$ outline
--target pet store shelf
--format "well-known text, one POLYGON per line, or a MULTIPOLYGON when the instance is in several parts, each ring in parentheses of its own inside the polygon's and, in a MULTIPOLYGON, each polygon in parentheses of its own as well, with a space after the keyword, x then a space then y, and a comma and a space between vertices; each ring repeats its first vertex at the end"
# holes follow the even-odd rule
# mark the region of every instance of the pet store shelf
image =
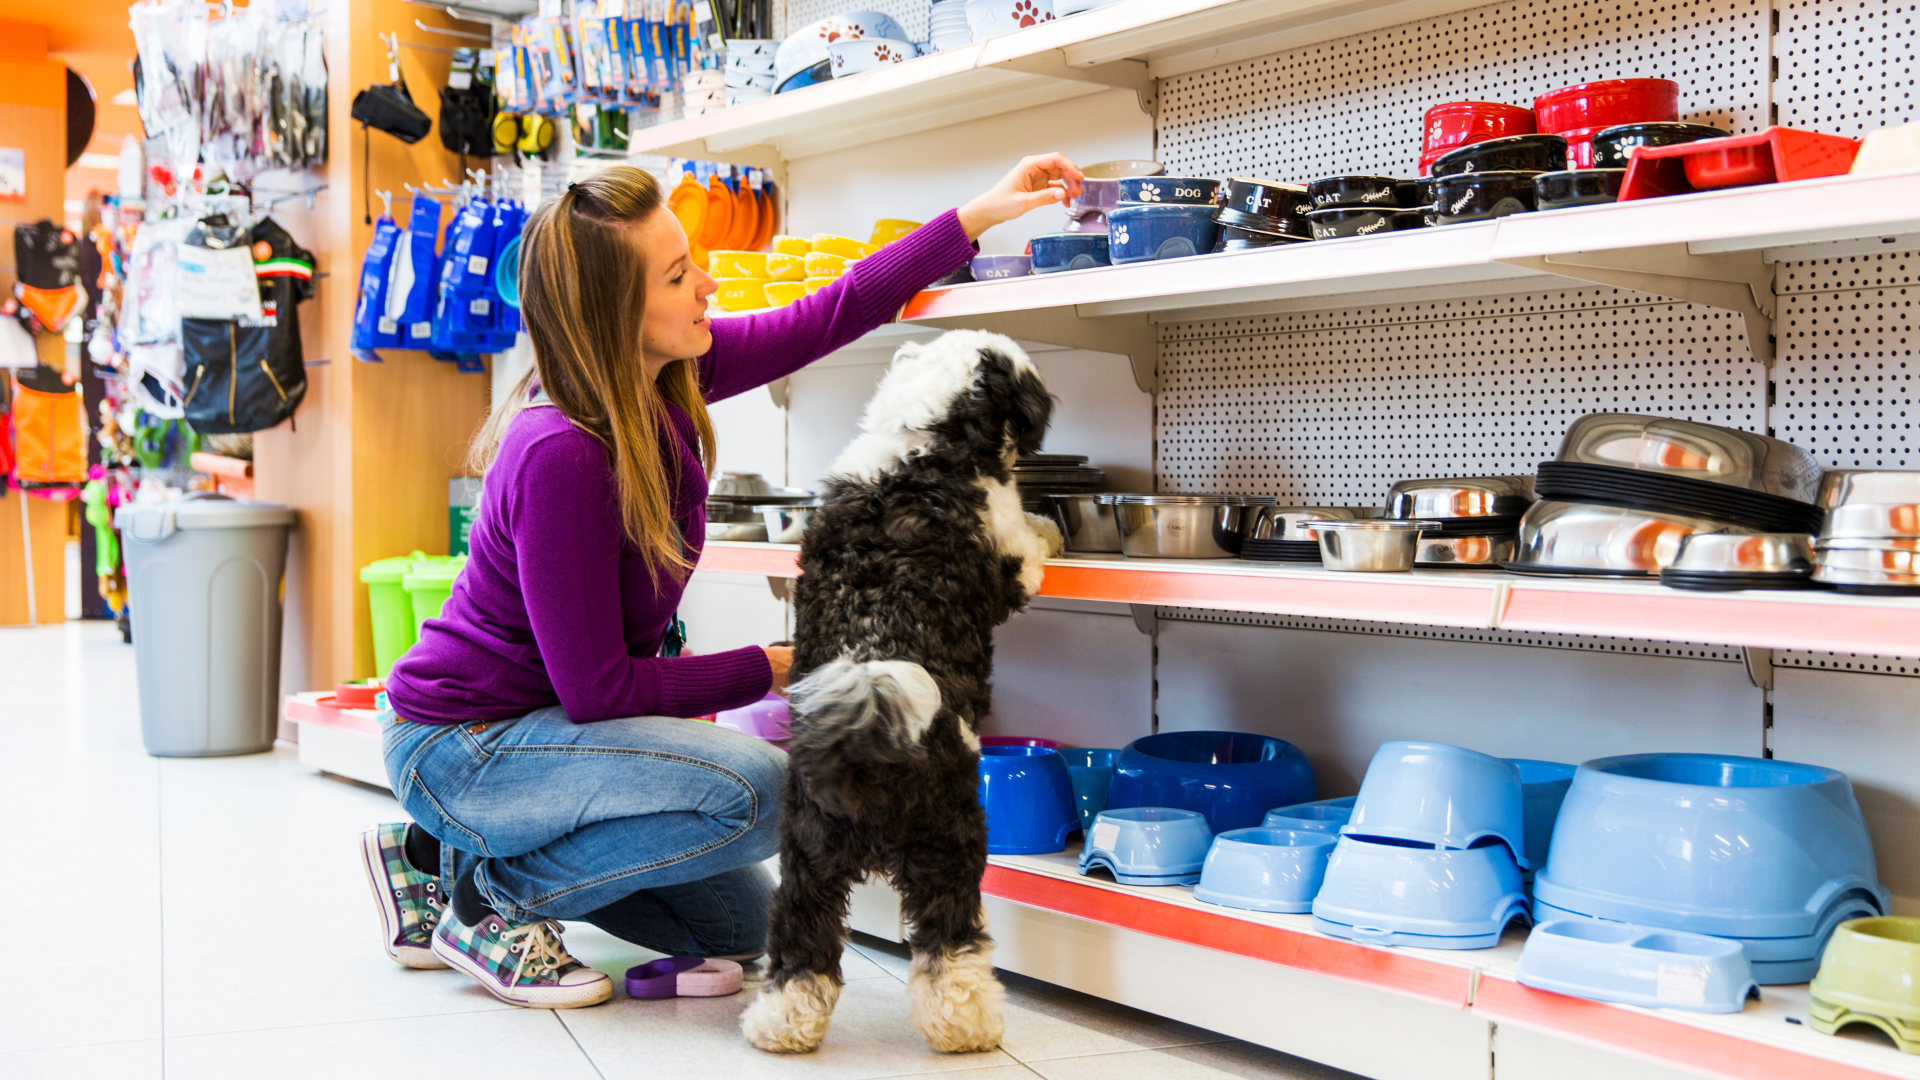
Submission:
MULTIPOLYGON (((1318 568, 1218 560, 1143 560, 1101 556, 1079 556, 1049 561, 1040 594, 1056 598, 1459 627, 1647 638, 1780 649, 1920 656, 1920 601, 1912 598, 1847 596, 1825 591, 1683 592, 1648 582, 1526 577, 1495 572, 1442 570, 1372 575, 1334 572, 1318 568)), ((701 570, 783 577, 798 576, 797 546, 709 541, 698 564, 701 570)))
MULTIPOLYGON (((1493 1023, 1511 1024, 1609 1051, 1711 1075, 1770 1080, 1860 1080, 1885 1076, 1920 1078, 1920 1059, 1871 1036, 1824 1036, 1806 1026, 1808 989, 1803 985, 1767 987, 1742 1013, 1716 1016, 1606 1004, 1522 987, 1514 978, 1525 931, 1511 929, 1496 949, 1447 951, 1376 946, 1330 938, 1313 930, 1310 916, 1242 911, 1199 902, 1187 886, 1132 887, 1077 873, 1077 849, 1041 856, 990 856, 982 892, 1002 900, 1369 987, 1404 997, 1466 1010, 1493 1023)), ((1393 1028, 1391 1016, 1368 1018, 1378 1030, 1393 1028)))
POLYGON ((332 692, 317 691, 288 694, 284 700, 285 719, 299 726, 298 750, 300 762, 310 767, 384 788, 388 785, 381 747, 382 741, 375 710, 344 708, 335 705, 332 692))
POLYGON ((628 153, 687 157, 761 166, 884 141, 1119 87, 1150 95, 1152 80, 1283 49, 1478 6, 1479 0, 1122 0, 1116 3, 945 52, 747 104, 631 132, 628 153))

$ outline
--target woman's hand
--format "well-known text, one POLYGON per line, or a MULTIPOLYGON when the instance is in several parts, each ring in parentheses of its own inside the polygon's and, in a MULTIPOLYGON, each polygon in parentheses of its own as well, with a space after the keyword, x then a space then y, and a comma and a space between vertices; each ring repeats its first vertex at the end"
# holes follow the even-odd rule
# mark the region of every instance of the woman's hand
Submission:
POLYGON ((785 696, 788 688, 788 673, 792 663, 792 648, 785 646, 770 646, 763 648, 772 671, 772 692, 785 696))
POLYGON ((983 233, 994 226, 1014 219, 1035 208, 1061 203, 1080 194, 1083 175, 1080 168, 1063 155, 1055 153, 1024 158, 998 183, 960 208, 956 213, 969 240, 978 240, 983 233))

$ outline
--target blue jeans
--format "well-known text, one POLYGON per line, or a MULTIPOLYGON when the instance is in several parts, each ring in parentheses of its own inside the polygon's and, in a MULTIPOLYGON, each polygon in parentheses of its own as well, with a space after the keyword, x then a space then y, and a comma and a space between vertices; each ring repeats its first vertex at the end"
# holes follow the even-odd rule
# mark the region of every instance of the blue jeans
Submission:
POLYGON ((447 725, 413 724, 382 713, 383 751, 391 786, 413 821, 441 842, 443 888, 471 869, 480 894, 506 919, 520 924, 545 918, 588 921, 637 944, 669 954, 726 955, 755 952, 764 946, 771 885, 761 863, 776 851, 778 800, 786 769, 785 754, 757 740, 701 722, 661 717, 626 718, 576 725, 557 706, 513 720, 447 725))

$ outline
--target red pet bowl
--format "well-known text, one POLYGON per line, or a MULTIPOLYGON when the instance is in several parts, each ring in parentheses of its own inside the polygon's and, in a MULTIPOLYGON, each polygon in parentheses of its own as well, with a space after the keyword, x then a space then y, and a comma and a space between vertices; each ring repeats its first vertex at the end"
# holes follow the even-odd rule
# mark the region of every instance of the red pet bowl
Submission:
POLYGON ((1554 90, 1535 99, 1534 111, 1540 132, 1564 134, 1580 129, 1601 128, 1630 123, 1673 121, 1678 120, 1678 84, 1667 79, 1617 79, 1575 85, 1554 90))
POLYGON ((1706 190, 1816 178, 1846 173, 1859 149, 1859 141, 1844 137, 1772 126, 1758 133, 1656 147, 1634 147, 1620 194, 1620 202, 1706 190))
POLYGON ((1585 169, 1593 167, 1593 154, 1592 137, 1605 128, 1591 127, 1558 132, 1567 140, 1567 160, 1569 169, 1585 169))
POLYGON ((385 689, 383 680, 376 678, 358 682, 337 683, 334 696, 335 705, 340 708, 353 708, 370 709, 376 707, 376 696, 385 689))
POLYGON ((1774 182, 1775 174, 1772 146, 1764 144, 1749 144, 1699 152, 1683 157, 1685 176, 1695 189, 1702 190, 1754 185, 1774 182))
POLYGON ((1529 109, 1497 102, 1463 101, 1439 104, 1428 109, 1423 117, 1423 161, 1441 151, 1493 138, 1536 133, 1535 116, 1529 109))

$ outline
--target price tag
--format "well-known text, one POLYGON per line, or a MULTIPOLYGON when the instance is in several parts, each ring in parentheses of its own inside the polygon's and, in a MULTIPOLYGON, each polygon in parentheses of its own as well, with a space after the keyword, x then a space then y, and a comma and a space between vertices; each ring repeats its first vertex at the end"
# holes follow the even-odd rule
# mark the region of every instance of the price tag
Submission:
POLYGON ((410 332, 411 336, 415 338, 428 338, 431 336, 432 326, 430 321, 423 321, 412 325, 410 332))
POLYGON ((448 84, 451 89, 462 90, 468 89, 472 83, 472 74, 466 70, 454 69, 449 74, 448 84))
POLYGON ((491 49, 481 49, 479 55, 479 63, 484 66, 490 68, 495 66, 497 62, 495 51, 491 49))
POLYGON ((490 310, 490 301, 486 298, 479 298, 470 302, 469 309, 470 314, 478 316, 483 316, 488 314, 490 310))
POLYGON ((1118 837, 1119 828, 1117 824, 1112 822, 1097 822, 1091 832, 1091 837, 1088 844, 1088 848, 1111 850, 1118 837))
POLYGON ((1658 969, 1657 975, 1656 996, 1658 1000, 1677 1004, 1700 1005, 1705 1003, 1707 980, 1708 974, 1705 968, 1679 965, 1661 964, 1658 969))
POLYGON ((384 334, 389 334, 396 333, 398 329, 398 325, 397 320, 386 317, 381 317, 378 321, 378 332, 384 334))
POLYGON ((488 260, 485 256, 473 255, 468 258, 468 272, 474 274, 485 274, 488 264, 488 260))

